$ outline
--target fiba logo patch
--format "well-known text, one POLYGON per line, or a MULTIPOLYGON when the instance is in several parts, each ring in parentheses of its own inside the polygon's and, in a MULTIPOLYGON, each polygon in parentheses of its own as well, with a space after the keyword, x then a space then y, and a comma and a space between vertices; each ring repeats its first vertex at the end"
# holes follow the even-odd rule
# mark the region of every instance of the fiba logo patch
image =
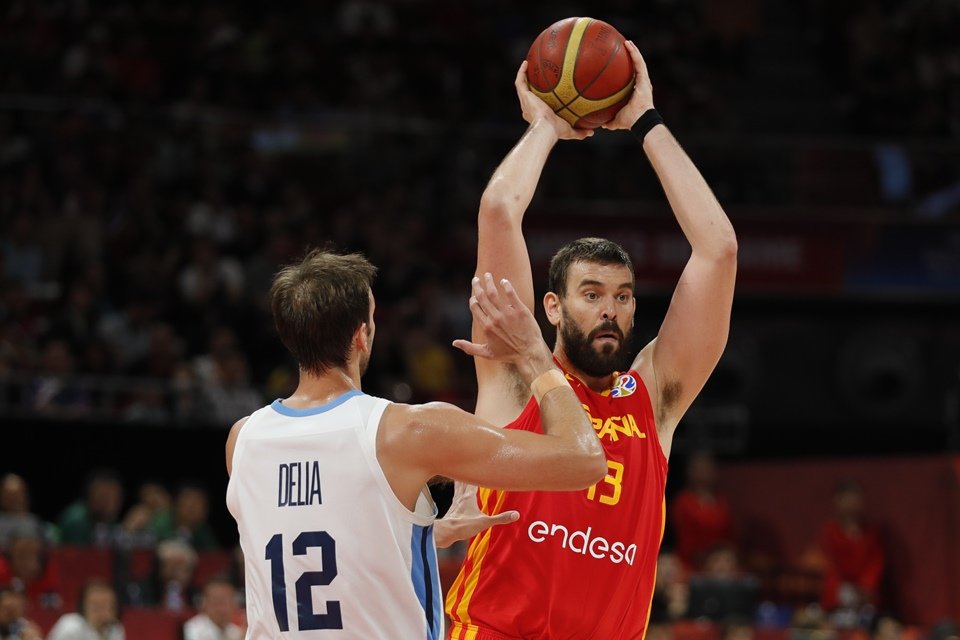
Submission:
POLYGON ((610 392, 610 396, 616 398, 631 396, 636 390, 637 386, 637 380, 630 374, 622 374, 617 379, 613 387, 610 392))

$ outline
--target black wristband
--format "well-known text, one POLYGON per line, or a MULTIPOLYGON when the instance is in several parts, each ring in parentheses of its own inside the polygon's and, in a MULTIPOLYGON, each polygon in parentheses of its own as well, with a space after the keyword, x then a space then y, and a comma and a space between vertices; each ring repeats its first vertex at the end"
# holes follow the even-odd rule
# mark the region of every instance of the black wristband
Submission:
POLYGON ((630 130, 642 144, 645 137, 653 127, 664 122, 658 111, 654 108, 650 108, 641 115, 630 130))

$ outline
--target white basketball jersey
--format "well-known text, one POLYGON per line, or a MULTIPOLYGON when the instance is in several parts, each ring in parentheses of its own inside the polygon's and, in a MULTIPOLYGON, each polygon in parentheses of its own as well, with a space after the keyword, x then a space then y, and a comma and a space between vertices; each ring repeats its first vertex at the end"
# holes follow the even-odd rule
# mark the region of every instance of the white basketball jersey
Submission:
POLYGON ((248 640, 293 638, 340 639, 441 639, 444 630, 433 526, 436 510, 425 488, 414 513, 405 508, 390 488, 376 457, 376 440, 380 419, 389 401, 352 391, 321 407, 294 410, 278 401, 253 413, 239 433, 233 455, 232 472, 227 491, 227 505, 238 524, 245 565, 248 640))

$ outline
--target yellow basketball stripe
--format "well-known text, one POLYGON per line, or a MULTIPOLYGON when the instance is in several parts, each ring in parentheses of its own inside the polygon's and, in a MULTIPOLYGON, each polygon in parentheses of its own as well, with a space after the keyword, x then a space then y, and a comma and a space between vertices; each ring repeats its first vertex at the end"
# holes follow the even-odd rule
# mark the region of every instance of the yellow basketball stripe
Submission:
POLYGON ((567 107, 576 111, 587 114, 610 107, 627 97, 634 87, 634 82, 630 82, 628 85, 616 93, 606 98, 600 99, 591 99, 581 96, 572 101, 567 107))
POLYGON ((530 91, 556 110, 557 107, 561 105, 552 91, 544 92, 538 90, 528 83, 530 91))
POLYGON ((561 70, 561 77, 553 91, 562 104, 567 105, 574 101, 579 93, 575 85, 574 78, 575 65, 584 33, 593 19, 588 18, 578 18, 572 29, 564 54, 564 58, 561 70))
POLYGON ((532 85, 529 89, 555 111, 555 112, 573 126, 580 117, 568 110, 553 92, 543 92, 536 90, 532 85))
MULTIPOLYGON (((473 564, 469 575, 466 579, 466 583, 463 595, 455 612, 451 617, 461 625, 468 627, 467 638, 476 637, 476 629, 468 629, 471 622, 469 611, 469 605, 477 586, 483 561, 488 549, 492 529, 488 529, 476 538, 476 546, 468 551, 468 555, 472 560, 473 564)), ((488 512, 484 509, 487 505, 491 493, 490 489, 481 489, 480 492, 483 511, 489 515, 496 515, 501 509, 506 496, 506 492, 499 492, 493 509, 488 512), (486 491, 487 495, 482 494, 486 491)), ((452 608, 456 597, 456 592, 451 588, 452 599, 448 597, 448 606, 452 608)))
POLYGON ((579 116, 566 107, 557 112, 557 114, 568 122, 573 127, 581 117, 579 116))
POLYGON ((530 90, 547 104, 561 117, 573 126, 584 116, 612 106, 629 96, 634 86, 632 82, 612 96, 600 99, 592 99, 581 96, 577 89, 574 80, 576 61, 586 29, 593 20, 589 18, 577 18, 568 40, 561 69, 561 76, 553 90, 545 92, 538 90, 528 83, 530 90))

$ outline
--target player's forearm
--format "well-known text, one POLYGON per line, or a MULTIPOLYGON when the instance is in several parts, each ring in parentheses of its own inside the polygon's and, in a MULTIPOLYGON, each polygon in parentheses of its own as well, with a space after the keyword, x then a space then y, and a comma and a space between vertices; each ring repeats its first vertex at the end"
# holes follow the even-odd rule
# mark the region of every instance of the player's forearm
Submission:
POLYGON ((576 480, 592 484, 600 480, 607 471, 606 456, 594 429, 576 394, 567 383, 544 394, 539 403, 541 416, 541 423, 545 434, 558 439, 564 457, 572 457, 577 468, 572 467, 569 460, 565 461, 566 468, 576 480))
POLYGON ((559 371, 553 359, 553 355, 545 343, 540 340, 532 345, 524 352, 523 357, 511 362, 521 379, 527 386, 531 386, 538 377, 547 372, 553 370, 559 371))
POLYGON ((543 429, 545 434, 556 439, 556 452, 563 457, 574 456, 579 470, 587 475, 596 470, 601 477, 606 471, 606 458, 591 422, 580 401, 560 369, 556 367, 552 355, 543 343, 543 349, 530 349, 529 355, 517 369, 521 377, 530 387, 539 404, 543 429))
POLYGON ((543 169, 551 151, 558 139, 556 132, 550 124, 541 120, 533 123, 495 171, 481 198, 480 209, 481 216, 488 215, 506 215, 513 221, 520 222, 533 197, 543 169))
POLYGON ((669 203, 686 237, 696 254, 706 258, 735 260, 737 248, 736 236, 732 225, 702 175, 671 133, 664 125, 654 126, 644 139, 644 149, 661 182, 669 203))

